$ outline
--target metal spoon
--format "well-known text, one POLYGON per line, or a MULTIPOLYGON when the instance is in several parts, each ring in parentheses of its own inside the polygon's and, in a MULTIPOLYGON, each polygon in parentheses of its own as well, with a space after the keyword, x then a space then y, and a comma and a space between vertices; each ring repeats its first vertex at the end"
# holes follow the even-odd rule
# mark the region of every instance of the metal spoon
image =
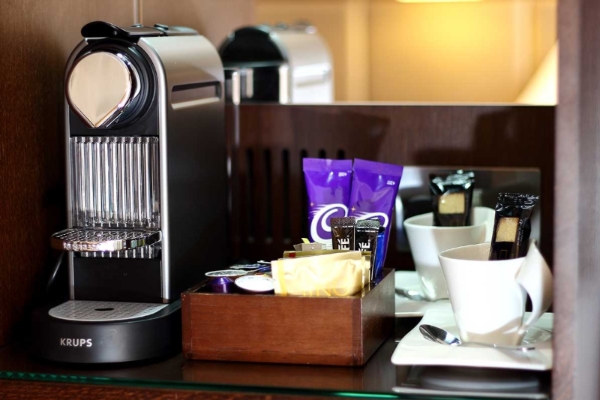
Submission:
POLYGON ((426 339, 437 343, 455 346, 466 346, 471 345, 496 348, 496 349, 527 352, 528 351, 535 350, 535 346, 506 346, 474 342, 463 343, 461 340, 449 332, 443 329, 431 325, 423 324, 419 326, 419 330, 426 339))
POLYGON ((398 294, 411 300, 416 301, 429 301, 426 297, 419 292, 420 291, 410 289, 396 288, 395 290, 397 294, 398 294))

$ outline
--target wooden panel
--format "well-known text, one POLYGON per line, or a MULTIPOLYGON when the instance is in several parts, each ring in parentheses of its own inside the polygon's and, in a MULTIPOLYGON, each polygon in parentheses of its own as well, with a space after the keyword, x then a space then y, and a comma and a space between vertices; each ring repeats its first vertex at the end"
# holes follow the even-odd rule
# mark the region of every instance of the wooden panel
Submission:
POLYGON ((41 297, 52 256, 49 247, 50 234, 66 225, 65 212, 63 106, 62 85, 65 63, 73 47, 81 40, 80 29, 87 21, 106 19, 118 24, 130 24, 133 20, 131 2, 120 0, 46 0, 5 0, 0 3, 0 47, 4 55, 0 58, 0 70, 4 74, 0 80, 0 172, 0 193, 2 197, 0 204, 0 256, 2 263, 0 282, 0 346, 4 344, 19 333, 28 316, 33 300, 41 297))
POLYGON ((175 7, 172 2, 161 0, 143 0, 141 18, 142 24, 150 26, 157 23, 190 27, 197 30, 201 34, 205 36, 217 47, 230 32, 236 28, 247 25, 254 24, 254 0, 178 0, 175 7))
POLYGON ((598 57, 600 50, 600 27, 596 19, 600 13, 600 3, 592 1, 568 0, 559 2, 559 38, 560 44, 559 67, 559 104, 557 113, 555 219, 555 299, 554 308, 556 313, 554 342, 555 356, 555 367, 553 371, 553 398, 558 400, 577 399, 600 399, 600 383, 596 373, 600 368, 600 345, 597 339, 600 334, 600 312, 598 291, 600 284, 600 247, 597 242, 600 231, 599 185, 600 155, 600 68, 598 57))
MULTIPOLYGON (((360 158, 404 165, 424 165, 495 167, 529 167, 540 168, 542 175, 541 195, 543 199, 542 218, 542 251, 551 263, 552 255, 552 239, 554 155, 554 107, 479 106, 412 106, 408 105, 386 106, 344 106, 340 105, 320 106, 242 105, 240 119, 240 145, 234 151, 238 158, 235 178, 242 194, 234 199, 232 232, 234 239, 234 256, 251 260, 276 258, 307 234, 306 198, 301 161, 301 157, 360 158), (289 153, 289 175, 286 179, 278 162, 272 162, 271 177, 272 182, 287 181, 289 193, 270 192, 283 185, 266 188, 264 180, 264 154, 268 148, 271 156, 289 153), (284 211, 284 204, 290 204, 290 211, 284 211), (250 154, 254 161, 251 166, 247 160, 250 154), (284 236, 275 236, 280 232, 285 232, 284 236), (283 229, 284 223, 289 229, 283 229)), ((412 268, 412 260, 409 254, 396 252, 390 244, 386 263, 388 267, 412 268)), ((395 233, 391 233, 390 243, 395 243, 395 233)))

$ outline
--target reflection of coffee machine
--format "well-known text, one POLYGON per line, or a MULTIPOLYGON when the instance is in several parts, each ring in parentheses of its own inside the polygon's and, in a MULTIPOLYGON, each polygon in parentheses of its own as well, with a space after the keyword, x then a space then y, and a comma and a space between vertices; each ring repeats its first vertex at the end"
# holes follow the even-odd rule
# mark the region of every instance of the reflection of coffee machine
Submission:
POLYGON ((39 355, 53 360, 82 363, 123 362, 161 356, 176 350, 181 344, 180 292, 202 279, 204 271, 226 266, 227 187, 222 65, 217 51, 206 39, 190 29, 161 26, 122 28, 103 22, 92 22, 82 29, 83 40, 73 52, 67 64, 65 87, 66 104, 68 229, 52 235, 52 246, 67 252, 70 300, 37 310, 34 319, 34 342, 39 355))
POLYGON ((240 28, 231 33, 221 45, 219 50, 224 66, 238 71, 240 79, 241 102, 278 102, 284 104, 315 103, 332 103, 334 98, 334 85, 332 57, 326 43, 315 27, 307 24, 298 24, 293 26, 277 25, 278 26, 260 25, 240 28))

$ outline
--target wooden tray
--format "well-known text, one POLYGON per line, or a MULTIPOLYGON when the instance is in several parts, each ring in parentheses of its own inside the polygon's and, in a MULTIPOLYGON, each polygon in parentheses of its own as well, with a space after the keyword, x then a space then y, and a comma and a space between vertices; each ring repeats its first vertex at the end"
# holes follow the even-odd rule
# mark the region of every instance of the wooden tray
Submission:
POLYGON ((277 363, 362 366, 393 331, 394 321, 394 271, 390 269, 384 271, 384 278, 376 285, 371 285, 357 295, 337 298, 322 298, 291 296, 202 293, 203 285, 198 285, 182 294, 183 353, 186 358, 191 359, 277 363))

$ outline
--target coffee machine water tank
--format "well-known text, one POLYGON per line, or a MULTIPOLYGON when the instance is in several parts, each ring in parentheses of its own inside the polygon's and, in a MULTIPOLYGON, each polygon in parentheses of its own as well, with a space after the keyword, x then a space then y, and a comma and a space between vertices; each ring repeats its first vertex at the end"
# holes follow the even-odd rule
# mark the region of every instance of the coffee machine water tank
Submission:
POLYGON ((60 304, 50 304, 34 312, 34 346, 41 357, 64 362, 89 363, 125 362, 162 356, 176 350, 181 345, 180 293, 200 281, 207 270, 219 269, 226 266, 227 206, 226 141, 224 129, 223 68, 217 51, 208 40, 190 29, 163 26, 123 28, 99 20, 82 28, 83 41, 76 47, 68 61, 65 78, 68 229, 55 233, 51 239, 52 246, 67 253, 70 299, 60 304))

